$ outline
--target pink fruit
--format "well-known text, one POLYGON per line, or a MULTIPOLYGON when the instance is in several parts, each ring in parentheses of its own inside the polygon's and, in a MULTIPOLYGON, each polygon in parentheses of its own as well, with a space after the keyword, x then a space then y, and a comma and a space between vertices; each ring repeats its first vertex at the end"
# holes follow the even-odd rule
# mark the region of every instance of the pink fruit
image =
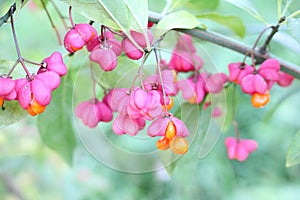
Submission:
POLYGON ((117 64, 117 58, 115 52, 110 48, 103 48, 99 47, 101 48, 96 48, 91 52, 90 57, 91 60, 99 64, 100 67, 105 71, 109 71, 114 70, 117 64))

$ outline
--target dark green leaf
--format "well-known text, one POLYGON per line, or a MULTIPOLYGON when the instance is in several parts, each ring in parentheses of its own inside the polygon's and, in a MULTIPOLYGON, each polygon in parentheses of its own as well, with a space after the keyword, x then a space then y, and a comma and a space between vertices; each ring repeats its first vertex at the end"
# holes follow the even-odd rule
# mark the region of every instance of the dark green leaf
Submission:
POLYGON ((62 78, 61 84, 52 94, 52 99, 51 104, 47 106, 46 111, 38 116, 38 129, 44 144, 58 153, 70 164, 72 162, 73 152, 76 145, 76 140, 75 133, 72 126, 72 119, 73 115, 72 106, 72 99, 73 83, 71 79, 71 72, 69 71, 67 76, 62 78))
POLYGON ((298 131, 292 139, 290 144, 288 148, 286 159, 286 165, 287 167, 291 167, 292 166, 300 163, 300 131, 298 131))
POLYGON ((214 21, 227 27, 233 31, 236 34, 241 37, 244 37, 246 32, 245 26, 240 18, 236 16, 226 16, 220 15, 216 13, 209 13, 205 14, 201 14, 196 16, 199 18, 203 18, 214 21))
POLYGON ((154 33, 154 37, 157 38, 158 38, 163 35, 167 32, 172 29, 180 28, 185 29, 191 29, 197 27, 199 24, 199 22, 197 18, 193 15, 186 11, 180 11, 172 13, 168 15, 167 15, 160 20, 155 29, 154 33))
POLYGON ((15 3, 16 10, 13 12, 18 13, 23 6, 29 1, 27 0, 0 0, 0 17, 1 15, 0 22, 0 28, 5 22, 9 21, 10 15, 10 7, 14 5, 15 3))
POLYGON ((5 15, 0 18, 0 26, 1 26, 5 23, 7 22, 11 15, 11 14, 15 12, 16 8, 16 4, 13 4, 12 6, 8 8, 8 10, 5 15))

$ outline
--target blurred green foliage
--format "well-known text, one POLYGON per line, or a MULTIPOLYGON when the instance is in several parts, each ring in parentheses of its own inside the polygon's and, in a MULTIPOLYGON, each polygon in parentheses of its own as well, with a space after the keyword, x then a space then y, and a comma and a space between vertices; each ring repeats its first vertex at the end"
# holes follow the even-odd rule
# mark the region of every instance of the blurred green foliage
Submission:
MULTIPOLYGON (((300 195, 300 166, 294 166, 289 168, 285 168, 285 157, 289 143, 293 140, 293 136, 300 128, 299 118, 300 114, 299 90, 300 86, 299 81, 295 81, 291 87, 284 89, 275 86, 271 93, 271 101, 264 109, 254 109, 250 103, 250 97, 243 94, 240 89, 236 90, 236 118, 239 124, 241 136, 245 138, 251 138, 258 141, 259 147, 244 163, 228 160, 225 147, 223 143, 224 138, 235 134, 232 126, 228 126, 213 150, 205 159, 198 159, 200 146, 196 138, 191 144, 191 148, 187 154, 178 160, 171 176, 163 169, 153 172, 137 174, 121 172, 109 167, 92 156, 79 141, 74 153, 73 165, 68 165, 57 153, 45 147, 37 131, 36 118, 28 117, 18 123, 8 127, 0 129, 0 198, 7 200, 18 199, 74 199, 78 200, 119 199, 129 200, 176 199, 212 199, 239 200, 262 199, 283 200, 281 199, 297 200, 300 195)), ((20 46, 24 57, 38 62, 56 50, 64 52, 63 48, 58 46, 56 37, 44 11, 36 8, 31 4, 27 4, 18 17, 16 23, 17 34, 20 40, 20 46)), ((204 60, 206 68, 226 72, 228 62, 242 61, 243 56, 229 50, 198 40, 197 50, 204 60)), ((261 23, 246 14, 238 8, 220 0, 218 6, 212 5, 204 11, 216 8, 215 12, 224 15, 238 15, 244 23, 247 32, 242 42, 251 45, 263 27, 261 23)), ((299 60, 300 45, 287 34, 286 27, 282 27, 281 37, 275 37, 271 44, 271 52, 281 57, 300 65, 299 60)), ((0 60, 16 60, 16 55, 9 24, 4 24, 0 30, 0 60)), ((268 23, 276 23, 278 17, 276 4, 274 0, 263 1, 253 0, 252 2, 268 23)), ((229 30, 212 22, 207 21, 206 24, 209 29, 240 39, 229 30)), ((128 158, 112 154, 110 159, 129 165, 144 165, 140 162, 128 163, 128 158)), ((149 0, 149 8, 158 12, 164 7, 160 0, 149 0)), ((74 59, 79 59, 78 64, 71 65, 77 68, 87 65, 85 61, 87 56, 79 54, 74 59)), ((111 135, 112 140, 126 140, 127 145, 135 144, 130 137, 122 137, 111 135)), ((62 35, 65 33, 57 15, 53 15, 62 35)), ((67 7, 58 1, 57 3, 63 14, 67 16, 67 7)), ((88 86, 88 80, 77 89, 83 92, 88 86)), ((186 8, 191 8, 190 12, 194 13, 198 10, 188 5, 194 1, 188 1, 186 8)), ((75 97, 86 101, 88 90, 80 96, 75 97)), ((299 2, 295 1, 289 12, 293 11, 296 6, 300 7, 299 2)), ((75 21, 85 20, 80 15, 74 15, 75 21)), ((51 108, 48 112, 61 108, 51 104, 51 108)), ((130 147, 142 149, 143 145, 130 147)), ((50 12, 54 13, 53 7, 49 6, 50 12)))

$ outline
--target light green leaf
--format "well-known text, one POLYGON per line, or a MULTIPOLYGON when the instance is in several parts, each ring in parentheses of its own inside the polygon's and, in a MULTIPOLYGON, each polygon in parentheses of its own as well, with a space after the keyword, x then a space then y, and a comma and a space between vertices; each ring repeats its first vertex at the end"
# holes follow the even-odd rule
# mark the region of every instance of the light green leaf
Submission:
POLYGON ((110 27, 116 29, 126 31, 126 32, 131 29, 136 30, 140 30, 145 29, 147 24, 148 18, 146 18, 148 14, 148 4, 146 0, 113 0, 115 1, 107 0, 62 0, 72 6, 76 10, 83 15, 89 19, 110 27))
POLYGON ((245 26, 240 18, 236 16, 226 16, 220 15, 216 13, 209 13, 205 14, 201 14, 196 16, 199 18, 203 18, 214 21, 227 27, 233 31, 236 34, 241 37, 244 37, 246 32, 245 26))
POLYGON ((287 25, 289 33, 299 42, 300 42, 300 18, 289 18, 287 21, 287 25))
MULTIPOLYGON (((33 0, 33 1, 35 4, 36 5, 40 8, 44 9, 43 8, 43 5, 41 1, 41 0, 33 0)), ((42 0, 44 3, 46 6, 48 4, 50 0, 42 0)))
POLYGON ((15 123, 19 121, 24 118, 27 114, 27 112, 21 107, 17 101, 5 101, 4 105, 5 109, 6 110, 2 110, 0 106, 0 128, 3 128, 15 123))
POLYGON ((199 159, 203 159, 204 158, 212 151, 218 140, 221 134, 221 130, 215 119, 212 118, 211 114, 211 110, 212 108, 207 109, 203 110, 202 113, 200 121, 200 125, 201 129, 198 134, 198 140, 201 145, 200 146, 199 154, 198 155, 199 159))
POLYGON ((202 11, 214 10, 218 7, 219 3, 219 0, 173 0, 172 3, 171 7, 169 8, 168 12, 171 12, 177 9, 182 8, 186 9, 189 11, 194 11, 198 13, 202 11))
POLYGON ((281 14, 282 15, 277 17, 280 17, 285 16, 287 11, 288 11, 288 7, 289 8, 291 4, 294 0, 287 0, 283 2, 284 6, 284 8, 281 14))
POLYGON ((39 115, 37 121, 38 125, 38 129, 41 137, 44 144, 55 151, 59 154, 70 164, 72 163, 73 152, 76 145, 76 140, 75 133, 72 126, 72 118, 73 114, 72 107, 72 101, 73 83, 71 79, 71 72, 69 71, 67 76, 62 78, 61 84, 52 94, 52 99, 51 103, 47 107, 45 112, 39 115))
POLYGON ((97 72, 99 81, 100 82, 106 87, 111 88, 118 87, 122 88, 123 87, 127 87, 127 88, 131 87, 132 83, 132 82, 137 74, 138 67, 139 65, 125 57, 118 57, 118 64, 115 70, 109 72, 105 72, 101 70, 100 70, 98 64, 95 68, 99 70, 99 72, 97 72))
POLYGON ((137 23, 137 27, 139 31, 143 30, 147 27, 148 21, 148 1, 146 0, 124 0, 128 8, 129 12, 129 19, 131 22, 135 22, 137 23))
POLYGON ((236 113, 237 104, 238 100, 238 96, 236 90, 236 84, 233 84, 232 82, 232 84, 228 86, 225 90, 226 97, 226 101, 224 105, 225 105, 226 114, 224 123, 222 129, 222 131, 226 132, 232 125, 232 123, 235 117, 236 113))
POLYGON ((248 0, 225 0, 225 1, 238 7, 242 9, 255 18, 260 21, 266 24, 266 22, 264 18, 259 14, 255 6, 248 0))
POLYGON ((186 11, 180 11, 172 13, 168 15, 167 15, 160 20, 155 29, 154 33, 154 37, 157 38, 158 38, 163 35, 167 32, 172 29, 180 28, 185 29, 191 29, 197 27, 199 24, 199 22, 197 18, 193 15, 186 11))
POLYGON ((291 167, 292 166, 300 163, 300 130, 299 130, 292 139, 290 144, 288 148, 286 159, 286 165, 287 167, 291 167))
POLYGON ((158 152, 158 156, 160 160, 160 161, 169 175, 171 175, 176 167, 177 161, 179 159, 179 155, 174 154, 170 149, 166 150, 162 150, 158 152))

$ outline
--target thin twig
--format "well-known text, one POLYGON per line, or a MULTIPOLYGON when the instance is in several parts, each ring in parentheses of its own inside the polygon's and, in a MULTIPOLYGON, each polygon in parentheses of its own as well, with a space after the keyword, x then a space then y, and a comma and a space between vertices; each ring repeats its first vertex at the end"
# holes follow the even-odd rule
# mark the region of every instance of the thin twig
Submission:
POLYGON ((40 0, 43 7, 50 22, 52 27, 54 30, 56 34, 58 41, 59 45, 62 45, 62 41, 58 30, 54 23, 48 10, 43 0, 40 0))

